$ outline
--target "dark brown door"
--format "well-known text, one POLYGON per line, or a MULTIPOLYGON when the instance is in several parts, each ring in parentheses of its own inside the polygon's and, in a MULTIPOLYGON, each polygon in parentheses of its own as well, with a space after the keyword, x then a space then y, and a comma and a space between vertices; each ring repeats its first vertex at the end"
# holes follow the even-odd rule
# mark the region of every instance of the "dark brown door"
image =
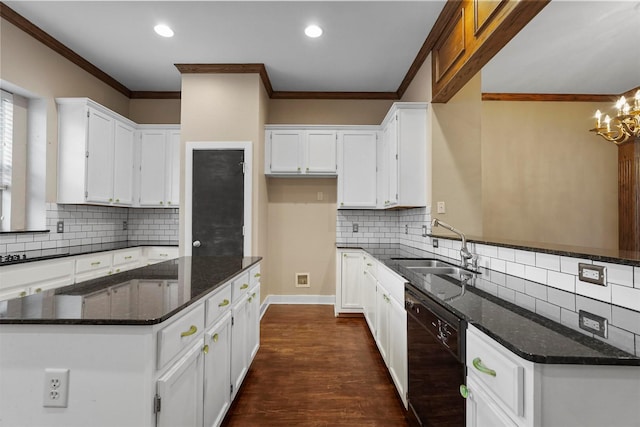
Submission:
POLYGON ((193 150, 192 201, 192 235, 193 241, 192 256, 243 256, 244 196, 244 150, 193 150))

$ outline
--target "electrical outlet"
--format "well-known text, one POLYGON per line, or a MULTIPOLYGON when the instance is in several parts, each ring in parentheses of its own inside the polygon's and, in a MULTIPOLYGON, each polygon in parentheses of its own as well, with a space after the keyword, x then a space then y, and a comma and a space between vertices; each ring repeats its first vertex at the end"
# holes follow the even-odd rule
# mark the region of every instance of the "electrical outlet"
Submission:
POLYGON ((354 223, 352 226, 352 231, 353 233, 357 233, 359 228, 357 223, 354 223))
POLYGON ((68 405, 69 379, 69 369, 60 369, 48 368, 45 369, 44 384, 43 407, 61 407, 66 408, 68 405))
POLYGON ((579 327, 584 330, 591 332, 603 338, 607 338, 608 332, 608 322, 606 318, 587 312, 583 310, 579 310, 579 327))
POLYGON ((58 221, 57 222, 57 233, 64 233, 64 221, 60 220, 58 221))
POLYGON ((446 205, 444 201, 438 201, 437 204, 437 212, 438 214, 442 214, 446 213, 446 205))
POLYGON ((438 239, 434 238, 432 238, 432 245, 434 248, 438 248, 439 244, 438 239))
POLYGON ((597 285, 606 286, 606 271, 604 266, 592 265, 594 264, 579 263, 578 266, 579 280, 585 282, 592 283, 597 285))
POLYGON ((422 225, 422 237, 427 237, 427 225, 422 225))

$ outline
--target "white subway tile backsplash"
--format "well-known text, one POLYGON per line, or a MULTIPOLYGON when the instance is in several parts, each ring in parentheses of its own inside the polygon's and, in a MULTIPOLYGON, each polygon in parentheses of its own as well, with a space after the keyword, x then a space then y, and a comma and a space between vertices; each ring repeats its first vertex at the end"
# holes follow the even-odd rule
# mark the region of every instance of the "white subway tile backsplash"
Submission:
POLYGON ((520 250, 515 250, 515 262, 531 266, 535 266, 535 252, 532 252, 520 250))
POLYGON ((535 253, 536 262, 536 266, 547 270, 560 271, 560 256, 551 254, 541 253, 535 253))
POLYGON ((634 287, 640 289, 640 267, 634 267, 634 287))
POLYGON ((617 264, 598 262, 594 262, 595 265, 600 265, 606 267, 606 277, 608 283, 613 283, 624 286, 633 287, 633 268, 632 266, 617 264))
POLYGON ((576 282, 576 294, 589 297, 594 299, 611 303, 611 286, 602 286, 582 281, 578 279, 576 282))
POLYGON ((525 294, 530 295, 542 300, 547 300, 547 287, 541 284, 529 281, 525 281, 525 294))
POLYGON ((633 311, 629 309, 621 307, 616 306, 612 306, 612 313, 611 322, 617 325, 625 325, 625 328, 637 335, 640 335, 640 311, 633 311))
POLYGON ((498 257, 503 260, 508 261, 515 262, 515 250, 510 248, 498 247, 498 257))
POLYGON ((542 300, 536 300, 535 312, 543 316, 559 322, 561 321, 561 309, 560 307, 542 300))
POLYGON ((611 287, 611 302, 614 304, 629 308, 633 310, 640 311, 640 289, 633 288, 612 284, 611 287))
POLYGON ((543 284, 547 284, 547 270, 529 265, 525 265, 525 279, 529 280, 543 284))
POLYGON ((616 347, 633 354, 635 353, 635 347, 634 334, 623 329, 621 329, 613 325, 609 325, 608 330, 608 335, 606 339, 598 336, 594 336, 599 340, 610 343, 616 347))
POLYGON ((490 269, 495 270, 501 272, 506 272, 506 261, 505 261, 501 259, 491 258, 490 269))
POLYGON ((576 289, 575 283, 577 279, 574 275, 563 273, 555 271, 548 271, 547 285, 556 288, 566 291, 570 292, 575 293, 576 289))
POLYGON ((585 333, 585 331, 579 328, 579 316, 577 312, 562 308, 561 307, 561 316, 560 323, 566 326, 575 330, 585 333))
POLYGON ((519 264, 514 262, 506 262, 506 273, 514 276, 524 278, 525 276, 525 267, 523 264, 519 264))
POLYGON ((547 288, 547 297, 549 302, 551 303, 569 310, 576 311, 576 297, 574 293, 572 293, 552 288, 547 288))

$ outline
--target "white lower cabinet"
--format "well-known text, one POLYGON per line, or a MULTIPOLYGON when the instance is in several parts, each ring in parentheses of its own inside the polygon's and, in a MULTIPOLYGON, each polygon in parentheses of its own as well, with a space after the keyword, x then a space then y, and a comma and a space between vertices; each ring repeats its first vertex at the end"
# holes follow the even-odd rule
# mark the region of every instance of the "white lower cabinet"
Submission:
POLYGON ((404 279, 363 251, 343 249, 337 251, 336 286, 336 315, 343 313, 363 313, 381 355, 388 369, 393 382, 405 408, 407 408, 407 322, 404 304, 404 279))
POLYGON ((467 426, 478 427, 514 426, 522 427, 573 426, 587 427, 616 426, 622 427, 637 426, 640 419, 640 407, 629 402, 640 402, 640 371, 637 366, 561 364, 534 363, 521 358, 470 324, 467 330, 466 362, 467 366, 467 426))
POLYGON ((337 280, 335 309, 336 315, 340 313, 362 313, 363 302, 362 299, 362 293, 363 259, 363 255, 362 251, 339 251, 337 263, 337 280))
POLYGON ((204 427, 214 427, 220 425, 231 403, 230 379, 231 375, 231 315, 229 311, 212 327, 206 332, 205 337, 204 394, 204 427))
POLYGON ((470 376, 467 380, 467 386, 470 391, 466 401, 466 427, 515 427, 516 425, 504 412, 499 406, 495 403, 483 392, 478 383, 477 383, 470 376))
POLYGON ((188 351, 185 355, 181 358, 162 376, 157 380, 157 397, 155 407, 157 414, 157 427, 201 426, 203 422, 203 398, 204 344, 201 337, 188 351))

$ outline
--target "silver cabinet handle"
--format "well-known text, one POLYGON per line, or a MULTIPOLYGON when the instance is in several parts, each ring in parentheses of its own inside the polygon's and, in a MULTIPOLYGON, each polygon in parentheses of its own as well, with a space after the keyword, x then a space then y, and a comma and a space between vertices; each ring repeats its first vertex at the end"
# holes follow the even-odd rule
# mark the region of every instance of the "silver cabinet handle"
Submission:
POLYGON ((193 247, 197 248, 201 246, 201 242, 199 240, 195 240, 192 245, 193 245, 193 247))

